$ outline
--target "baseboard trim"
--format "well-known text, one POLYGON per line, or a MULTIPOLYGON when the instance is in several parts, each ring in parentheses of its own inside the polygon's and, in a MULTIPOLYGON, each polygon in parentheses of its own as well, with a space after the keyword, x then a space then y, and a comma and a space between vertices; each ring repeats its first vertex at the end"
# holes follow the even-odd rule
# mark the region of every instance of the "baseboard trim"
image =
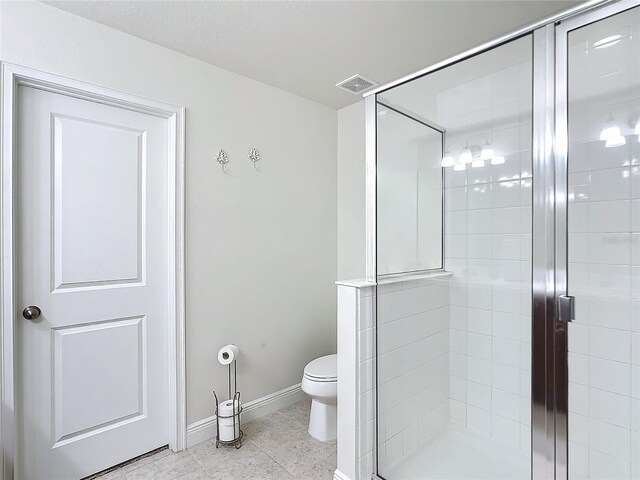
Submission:
POLYGON ((350 478, 340 471, 341 470, 336 469, 334 473, 334 475, 333 480, 351 480, 350 478))
MULTIPOLYGON (((304 398, 304 394, 301 390, 301 383, 292 386, 257 399, 243 405, 242 422, 245 423, 251 421, 297 402, 304 398)), ((187 448, 209 439, 215 438, 216 434, 216 418, 215 415, 187 425, 187 448)))

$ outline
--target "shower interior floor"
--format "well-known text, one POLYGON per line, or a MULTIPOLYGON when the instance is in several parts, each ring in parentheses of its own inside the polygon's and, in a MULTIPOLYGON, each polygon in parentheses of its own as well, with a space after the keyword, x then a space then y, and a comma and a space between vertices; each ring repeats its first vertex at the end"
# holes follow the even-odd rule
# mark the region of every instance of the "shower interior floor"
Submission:
POLYGON ((465 479, 502 479, 507 480, 526 479, 530 478, 530 463, 529 456, 513 447, 495 440, 479 435, 467 429, 454 426, 449 426, 427 442, 418 450, 394 466, 388 471, 383 473, 383 477, 390 480, 465 479))

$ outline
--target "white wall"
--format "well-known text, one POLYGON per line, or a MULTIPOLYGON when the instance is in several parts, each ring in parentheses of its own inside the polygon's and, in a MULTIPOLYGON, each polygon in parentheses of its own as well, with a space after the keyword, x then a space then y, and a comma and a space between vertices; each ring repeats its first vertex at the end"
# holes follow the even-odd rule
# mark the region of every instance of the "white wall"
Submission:
POLYGON ((336 278, 336 145, 337 111, 40 3, 0 3, 0 59, 7 61, 187 107, 186 165, 187 347, 188 420, 189 424, 214 414, 212 389, 226 390, 226 370, 215 362, 218 348, 227 343, 236 342, 242 351, 239 362, 239 386, 246 402, 300 382, 305 363, 318 356, 336 351, 336 307, 334 282, 336 278), (230 154, 229 174, 224 176, 213 158, 220 147, 230 154), (260 172, 255 172, 246 154, 252 146, 261 151, 260 172))
POLYGON ((365 263, 365 243, 366 239, 365 222, 365 117, 364 100, 338 111, 338 196, 337 200, 338 208, 338 279, 345 279, 364 278, 366 274, 365 263))

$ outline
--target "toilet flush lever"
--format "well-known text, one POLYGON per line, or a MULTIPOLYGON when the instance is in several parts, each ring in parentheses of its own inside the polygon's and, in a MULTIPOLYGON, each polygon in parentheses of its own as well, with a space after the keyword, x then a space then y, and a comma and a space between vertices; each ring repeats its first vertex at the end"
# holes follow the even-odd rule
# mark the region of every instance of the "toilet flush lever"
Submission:
POLYGON ((575 319, 575 297, 567 295, 560 295, 558 298, 558 317, 559 321, 567 323, 575 319))

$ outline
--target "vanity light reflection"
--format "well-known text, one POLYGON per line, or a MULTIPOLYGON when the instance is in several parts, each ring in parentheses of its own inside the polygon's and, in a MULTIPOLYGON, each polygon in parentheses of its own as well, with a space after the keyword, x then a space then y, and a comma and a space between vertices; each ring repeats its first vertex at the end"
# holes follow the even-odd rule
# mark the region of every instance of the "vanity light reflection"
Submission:
POLYGON ((487 140, 482 147, 465 145, 457 160, 454 158, 449 149, 446 150, 441 160, 441 167, 446 168, 453 167, 453 171, 462 171, 466 170, 466 165, 470 164, 472 168, 481 168, 485 166, 487 161, 494 165, 500 165, 505 163, 505 157, 501 155, 496 155, 494 149, 487 140))

